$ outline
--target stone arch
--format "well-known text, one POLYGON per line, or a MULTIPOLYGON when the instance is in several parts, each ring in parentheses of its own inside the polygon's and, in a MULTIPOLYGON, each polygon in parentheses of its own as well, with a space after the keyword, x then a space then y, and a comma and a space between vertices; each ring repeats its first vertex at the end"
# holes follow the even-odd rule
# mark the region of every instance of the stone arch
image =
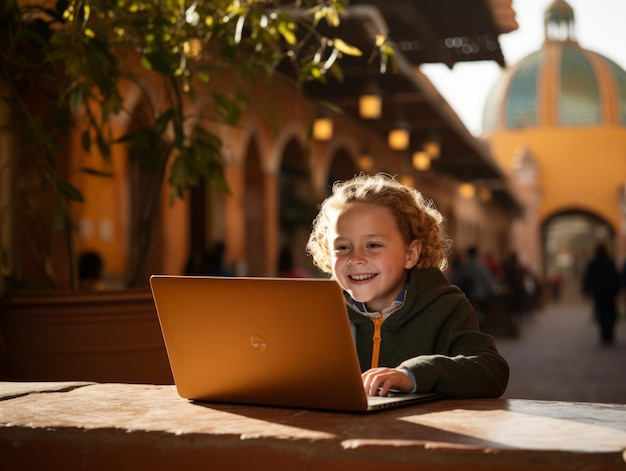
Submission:
POLYGON ((544 264, 544 272, 547 279, 559 272, 563 275, 567 287, 573 291, 579 291, 582 276, 586 265, 593 255, 595 247, 600 243, 604 243, 611 254, 615 255, 616 241, 616 233, 611 224, 605 219, 595 213, 575 208, 557 211, 544 220, 541 226, 541 241, 544 264))
MULTIPOLYGON (((285 144, 282 151, 278 180, 279 194, 279 217, 280 233, 279 244, 282 249, 290 251, 293 257, 294 264, 313 274, 317 271, 307 254, 305 249, 313 220, 317 213, 318 202, 312 183, 312 179, 306 151, 297 136, 293 136, 285 144)), ((278 271, 278 256, 275 265, 278 271)))
POLYGON ((284 160, 285 156, 294 150, 296 146, 300 148, 303 155, 303 161, 307 162, 305 154, 306 136, 306 130, 301 122, 293 121, 282 126, 280 134, 274 142, 272 154, 269 160, 268 170, 275 173, 279 172, 284 160))
POLYGON ((360 172, 352 153, 344 146, 336 148, 330 160, 330 164, 328 172, 327 185, 329 191, 333 183, 338 180, 346 180, 352 178, 360 172))
POLYGON ((268 268, 267 235, 268 218, 267 213, 268 201, 266 176, 263 169, 259 147, 256 138, 251 138, 245 153, 243 188, 244 224, 245 253, 244 257, 246 264, 245 271, 248 276, 266 276, 268 268))

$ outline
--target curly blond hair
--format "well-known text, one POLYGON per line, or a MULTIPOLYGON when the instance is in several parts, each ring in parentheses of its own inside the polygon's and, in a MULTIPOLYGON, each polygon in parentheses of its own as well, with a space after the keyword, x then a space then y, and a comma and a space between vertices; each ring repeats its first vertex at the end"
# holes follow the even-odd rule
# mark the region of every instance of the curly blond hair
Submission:
POLYGON ((322 202, 318 214, 313 222, 313 227, 306 248, 316 266, 325 273, 331 273, 331 255, 327 235, 330 222, 330 210, 340 209, 353 202, 372 204, 389 209, 394 216, 399 230, 405 242, 409 243, 416 239, 422 242, 421 254, 417 266, 422 268, 437 267, 444 271, 451 243, 442 227, 443 217, 431 201, 423 197, 421 193, 414 188, 403 185, 390 175, 381 173, 373 176, 362 174, 346 181, 334 182, 331 195, 322 202))

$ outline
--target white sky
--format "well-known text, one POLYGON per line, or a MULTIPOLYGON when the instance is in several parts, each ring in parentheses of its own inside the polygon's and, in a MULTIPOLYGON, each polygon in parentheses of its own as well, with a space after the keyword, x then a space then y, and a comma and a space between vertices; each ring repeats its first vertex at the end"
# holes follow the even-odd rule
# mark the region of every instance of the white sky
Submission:
MULTIPOLYGON (((452 70, 441 64, 424 65, 420 68, 429 78, 463 121, 469 130, 476 135, 480 135, 484 103, 489 93, 501 73, 499 65, 489 62, 468 62, 455 65, 452 70)), ((626 0, 566 0, 573 9, 575 17, 575 33, 579 44, 585 49, 599 53, 615 62, 626 70, 626 0)), ((540 49, 544 39, 544 12, 553 0, 513 0, 513 6, 519 26, 518 30, 500 36, 500 41, 507 65, 513 65, 530 54, 540 49)))

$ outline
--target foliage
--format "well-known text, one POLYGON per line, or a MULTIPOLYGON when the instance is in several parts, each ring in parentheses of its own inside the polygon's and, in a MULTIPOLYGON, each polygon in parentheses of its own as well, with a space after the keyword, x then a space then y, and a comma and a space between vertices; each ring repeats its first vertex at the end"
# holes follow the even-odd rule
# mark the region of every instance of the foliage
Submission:
MULTIPOLYGON (((206 179, 219 188, 225 188, 220 157, 221 141, 201 126, 190 127, 185 105, 221 74, 235 74, 244 81, 255 80, 260 73, 269 78, 287 63, 297 80, 323 80, 329 72, 341 76, 339 60, 344 54, 361 55, 346 39, 321 35, 316 27, 323 21, 335 32, 346 5, 340 0, 62 0, 55 3, 44 0, 7 0, 3 17, 5 25, 0 52, 2 64, 0 77, 4 83, 3 98, 24 124, 23 142, 37 158, 37 165, 56 196, 54 230, 63 230, 71 240, 72 222, 68 205, 73 201, 82 201, 82 195, 59 170, 55 157, 59 151, 59 139, 79 117, 86 121, 81 141, 86 153, 110 159, 112 145, 129 145, 130 155, 141 156, 143 167, 151 170, 153 177, 137 222, 130 252, 139 254, 129 275, 128 285, 140 284, 147 258, 159 194, 168 175, 171 198, 182 197, 187 189, 206 179), (140 91, 150 116, 145 123, 122 136, 114 136, 109 125, 110 118, 130 112, 124 108, 124 92, 130 85, 140 91), (26 104, 23 90, 36 90, 40 105, 36 110, 26 104), (158 82, 162 93, 155 94, 148 83, 158 82), (41 109, 50 110, 48 115, 38 114, 41 109)), ((236 123, 246 102, 245 94, 236 89, 222 90, 216 87, 212 97, 211 118, 230 125, 236 123)), ((378 45, 385 63, 391 51, 382 36, 378 45)), ((92 174, 107 175, 100 165, 82 169, 92 174)), ((49 254, 41 253, 41 266, 49 266, 49 254)), ((54 272, 48 271, 49 285, 54 286, 54 272)))

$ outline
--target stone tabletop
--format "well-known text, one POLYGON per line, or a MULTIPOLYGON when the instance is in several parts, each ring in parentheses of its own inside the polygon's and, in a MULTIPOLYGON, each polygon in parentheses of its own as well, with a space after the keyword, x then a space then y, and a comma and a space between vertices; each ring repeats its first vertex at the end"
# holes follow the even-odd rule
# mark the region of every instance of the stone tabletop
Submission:
POLYGON ((252 463, 272 464, 274 469, 297 469, 306 462, 306 469, 361 469, 408 469, 417 462, 422 464, 421 469, 452 469, 460 464, 466 469, 579 469, 586 464, 589 469, 625 469, 626 431, 626 405, 505 399, 445 400, 371 414, 355 414, 266 407, 191 402, 179 397, 174 386, 70 382, 64 383, 0 383, 0 465, 7 456, 11 464, 35 464, 46 453, 83 456, 76 464, 104 463, 103 457, 125 456, 124 461, 153 459, 157 470, 160 463, 166 468, 181 455, 188 460, 233 463, 253 469, 252 463))

